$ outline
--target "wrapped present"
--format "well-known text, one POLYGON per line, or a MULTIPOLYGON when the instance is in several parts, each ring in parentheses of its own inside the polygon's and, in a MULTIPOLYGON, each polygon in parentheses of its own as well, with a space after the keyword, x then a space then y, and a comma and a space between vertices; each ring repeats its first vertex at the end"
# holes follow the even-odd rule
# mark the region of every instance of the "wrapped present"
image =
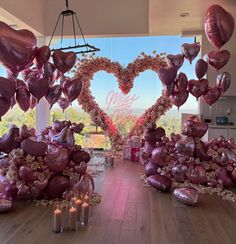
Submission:
POLYGON ((123 160, 130 160, 131 154, 131 147, 127 145, 124 145, 123 148, 123 160))
POLYGON ((134 148, 135 147, 131 148, 131 161, 139 162, 140 156, 140 147, 134 148))
POLYGON ((135 148, 140 148, 141 146, 141 142, 140 137, 136 136, 132 136, 131 141, 132 139, 132 147, 135 148))

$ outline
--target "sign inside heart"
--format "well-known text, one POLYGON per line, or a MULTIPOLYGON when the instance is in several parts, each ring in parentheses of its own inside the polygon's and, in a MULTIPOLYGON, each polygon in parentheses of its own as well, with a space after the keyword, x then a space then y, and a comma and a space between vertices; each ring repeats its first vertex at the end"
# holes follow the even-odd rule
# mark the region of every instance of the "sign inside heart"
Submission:
MULTIPOLYGON (((117 79, 119 87, 124 94, 129 93, 133 86, 135 78, 142 72, 147 70, 151 70, 157 73, 161 69, 165 68, 167 65, 164 58, 158 55, 154 57, 145 55, 136 59, 125 68, 124 68, 117 62, 112 62, 110 59, 102 57, 92 58, 85 61, 85 60, 78 64, 76 74, 76 79, 82 80, 83 88, 78 100, 84 111, 89 113, 93 122, 99 126, 105 131, 106 131, 110 140, 113 149, 119 148, 123 143, 123 139, 118 129, 111 119, 100 107, 92 95, 90 88, 90 82, 93 78, 94 74, 99 71, 105 71, 108 73, 112 73, 117 79)), ((168 96, 162 95, 152 106, 145 111, 143 115, 139 117, 129 133, 129 136, 136 135, 142 135, 148 124, 156 120, 172 107, 172 103, 168 96)))

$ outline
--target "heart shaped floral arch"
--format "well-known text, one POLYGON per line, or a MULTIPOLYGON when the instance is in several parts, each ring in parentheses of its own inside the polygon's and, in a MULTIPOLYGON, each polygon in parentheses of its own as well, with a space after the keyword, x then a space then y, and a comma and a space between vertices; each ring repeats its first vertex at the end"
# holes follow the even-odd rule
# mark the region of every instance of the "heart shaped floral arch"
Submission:
MULTIPOLYGON (((92 121, 106 132, 111 142, 112 149, 117 150, 125 142, 118 129, 109 116, 99 107, 91 93, 90 87, 94 74, 99 71, 105 71, 108 73, 112 73, 117 79, 119 87, 124 94, 128 94, 132 88, 135 79, 142 71, 151 70, 157 73, 160 68, 166 67, 165 56, 161 55, 150 56, 143 53, 125 68, 122 67, 118 62, 114 62, 107 58, 103 57, 97 57, 95 58, 92 56, 84 58, 77 64, 77 69, 75 75, 77 79, 81 79, 83 84, 83 89, 78 99, 78 101, 84 111, 90 114, 92 121)), ((129 137, 135 135, 142 135, 145 129, 149 123, 157 120, 169 110, 173 105, 170 99, 163 94, 162 96, 158 98, 154 104, 144 112, 144 114, 139 117, 131 129, 128 135, 129 137)))

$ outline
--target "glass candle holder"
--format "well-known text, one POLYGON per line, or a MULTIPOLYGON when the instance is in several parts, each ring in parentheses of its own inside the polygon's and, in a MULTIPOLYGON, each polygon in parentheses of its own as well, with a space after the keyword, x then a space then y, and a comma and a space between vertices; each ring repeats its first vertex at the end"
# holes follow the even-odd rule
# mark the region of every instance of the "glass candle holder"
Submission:
POLYGON ((62 211, 59 205, 57 205, 53 207, 53 231, 56 233, 61 233, 62 231, 62 211))

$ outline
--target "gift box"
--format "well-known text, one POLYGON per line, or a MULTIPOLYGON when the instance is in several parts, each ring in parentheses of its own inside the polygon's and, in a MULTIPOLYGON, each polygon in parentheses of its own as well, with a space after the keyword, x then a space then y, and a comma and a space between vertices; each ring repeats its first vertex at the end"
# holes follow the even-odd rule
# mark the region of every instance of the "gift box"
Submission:
POLYGON ((135 148, 140 148, 141 146, 141 142, 140 137, 136 136, 132 136, 131 141, 132 139, 132 147, 135 148))
POLYGON ((136 148, 131 148, 131 161, 139 162, 140 156, 140 148, 138 147, 134 147, 136 148))
POLYGON ((130 160, 131 157, 130 153, 131 155, 131 147, 127 145, 124 145, 123 148, 123 160, 130 160))

